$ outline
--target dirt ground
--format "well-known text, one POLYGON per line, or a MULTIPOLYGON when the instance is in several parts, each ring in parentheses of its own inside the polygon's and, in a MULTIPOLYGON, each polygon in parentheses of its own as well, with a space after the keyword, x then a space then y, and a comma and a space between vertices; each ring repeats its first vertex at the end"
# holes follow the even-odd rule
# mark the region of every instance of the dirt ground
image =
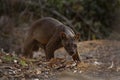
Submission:
POLYGON ((45 60, 45 57, 43 52, 39 52, 40 56, 38 58, 38 56, 32 59, 28 59, 23 57, 18 56, 14 53, 7 53, 2 50, 0 52, 0 80, 120 80, 120 41, 99 40, 98 40, 96 41, 87 41, 81 42, 78 44, 78 48, 79 56, 81 60, 81 62, 77 62, 73 61, 71 57, 66 53, 64 49, 61 49, 55 52, 55 58, 50 60, 49 62, 45 60))

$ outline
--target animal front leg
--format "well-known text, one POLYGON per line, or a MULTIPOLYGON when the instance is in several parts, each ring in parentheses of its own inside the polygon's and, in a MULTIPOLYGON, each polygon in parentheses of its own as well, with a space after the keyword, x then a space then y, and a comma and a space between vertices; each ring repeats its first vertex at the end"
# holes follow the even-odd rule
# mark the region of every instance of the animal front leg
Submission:
POLYGON ((45 51, 46 56, 46 60, 48 60, 48 61, 53 58, 54 58, 54 51, 51 51, 51 50, 47 48, 45 51))
POLYGON ((76 61, 80 61, 80 59, 78 53, 77 53, 73 55, 72 56, 73 60, 76 61))
POLYGON ((61 42, 59 37, 58 37, 56 33, 50 40, 46 46, 45 53, 46 51, 46 59, 49 60, 52 58, 54 58, 54 54, 55 50, 56 50, 61 47, 60 41, 61 42))
POLYGON ((54 58, 54 52, 56 48, 55 49, 56 44, 55 46, 56 42, 52 41, 50 41, 46 46, 45 52, 46 56, 46 59, 49 60, 53 58, 54 58))

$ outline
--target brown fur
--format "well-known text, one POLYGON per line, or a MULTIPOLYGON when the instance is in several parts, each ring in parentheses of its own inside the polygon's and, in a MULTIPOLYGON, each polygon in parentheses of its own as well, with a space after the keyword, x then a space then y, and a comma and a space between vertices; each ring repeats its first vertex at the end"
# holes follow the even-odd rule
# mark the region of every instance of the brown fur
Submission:
POLYGON ((39 47, 43 48, 45 51, 47 61, 48 60, 49 60, 54 57, 54 51, 58 49, 59 48, 64 47, 68 53, 72 56, 74 60, 79 60, 78 54, 77 51, 77 42, 79 38, 79 37, 78 33, 76 36, 72 29, 66 26, 57 20, 49 17, 47 17, 39 20, 38 20, 32 24, 32 26, 29 31, 29 33, 25 42, 24 47, 24 55, 28 57, 32 57, 33 54, 31 53, 34 51, 38 51, 39 47))

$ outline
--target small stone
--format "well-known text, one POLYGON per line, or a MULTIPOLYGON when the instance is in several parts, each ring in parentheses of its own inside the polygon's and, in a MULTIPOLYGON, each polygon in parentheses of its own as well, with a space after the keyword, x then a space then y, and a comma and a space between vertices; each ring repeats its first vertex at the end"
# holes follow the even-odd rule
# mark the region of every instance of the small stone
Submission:
POLYGON ((79 73, 82 73, 84 71, 79 71, 79 73))
POLYGON ((16 71, 13 71, 13 74, 16 74, 16 71))
POLYGON ((95 65, 101 65, 103 63, 95 61, 94 64, 95 65))
POLYGON ((74 63, 70 66, 74 67, 78 64, 74 63))
POLYGON ((19 61, 15 60, 14 59, 14 63, 17 63, 19 61))
POLYGON ((0 58, 0 63, 2 63, 2 60, 0 58))
POLYGON ((21 69, 16 69, 19 71, 21 71, 21 69))
POLYGON ((36 74, 41 74, 41 71, 40 70, 36 70, 36 74))
POLYGON ((45 78, 48 78, 48 75, 44 75, 45 78))
POLYGON ((31 80, 40 80, 37 78, 33 79, 31 80))
POLYGON ((78 70, 74 70, 73 73, 76 73, 77 71, 78 70))
POLYGON ((120 67, 117 67, 116 71, 118 71, 116 72, 120 71, 120 67))

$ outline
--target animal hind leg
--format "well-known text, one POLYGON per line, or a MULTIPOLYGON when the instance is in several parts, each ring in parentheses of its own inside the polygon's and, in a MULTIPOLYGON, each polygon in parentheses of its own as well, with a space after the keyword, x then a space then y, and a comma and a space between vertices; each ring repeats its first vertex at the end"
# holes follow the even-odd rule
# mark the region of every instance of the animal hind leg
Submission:
POLYGON ((39 47, 36 41, 34 40, 30 40, 32 41, 27 42, 24 47, 24 50, 23 55, 26 57, 32 58, 33 56, 33 51, 38 51, 39 49, 39 47))
POLYGON ((32 44, 33 44, 33 49, 31 50, 35 51, 38 51, 39 49, 39 45, 38 41, 34 40, 32 44))

